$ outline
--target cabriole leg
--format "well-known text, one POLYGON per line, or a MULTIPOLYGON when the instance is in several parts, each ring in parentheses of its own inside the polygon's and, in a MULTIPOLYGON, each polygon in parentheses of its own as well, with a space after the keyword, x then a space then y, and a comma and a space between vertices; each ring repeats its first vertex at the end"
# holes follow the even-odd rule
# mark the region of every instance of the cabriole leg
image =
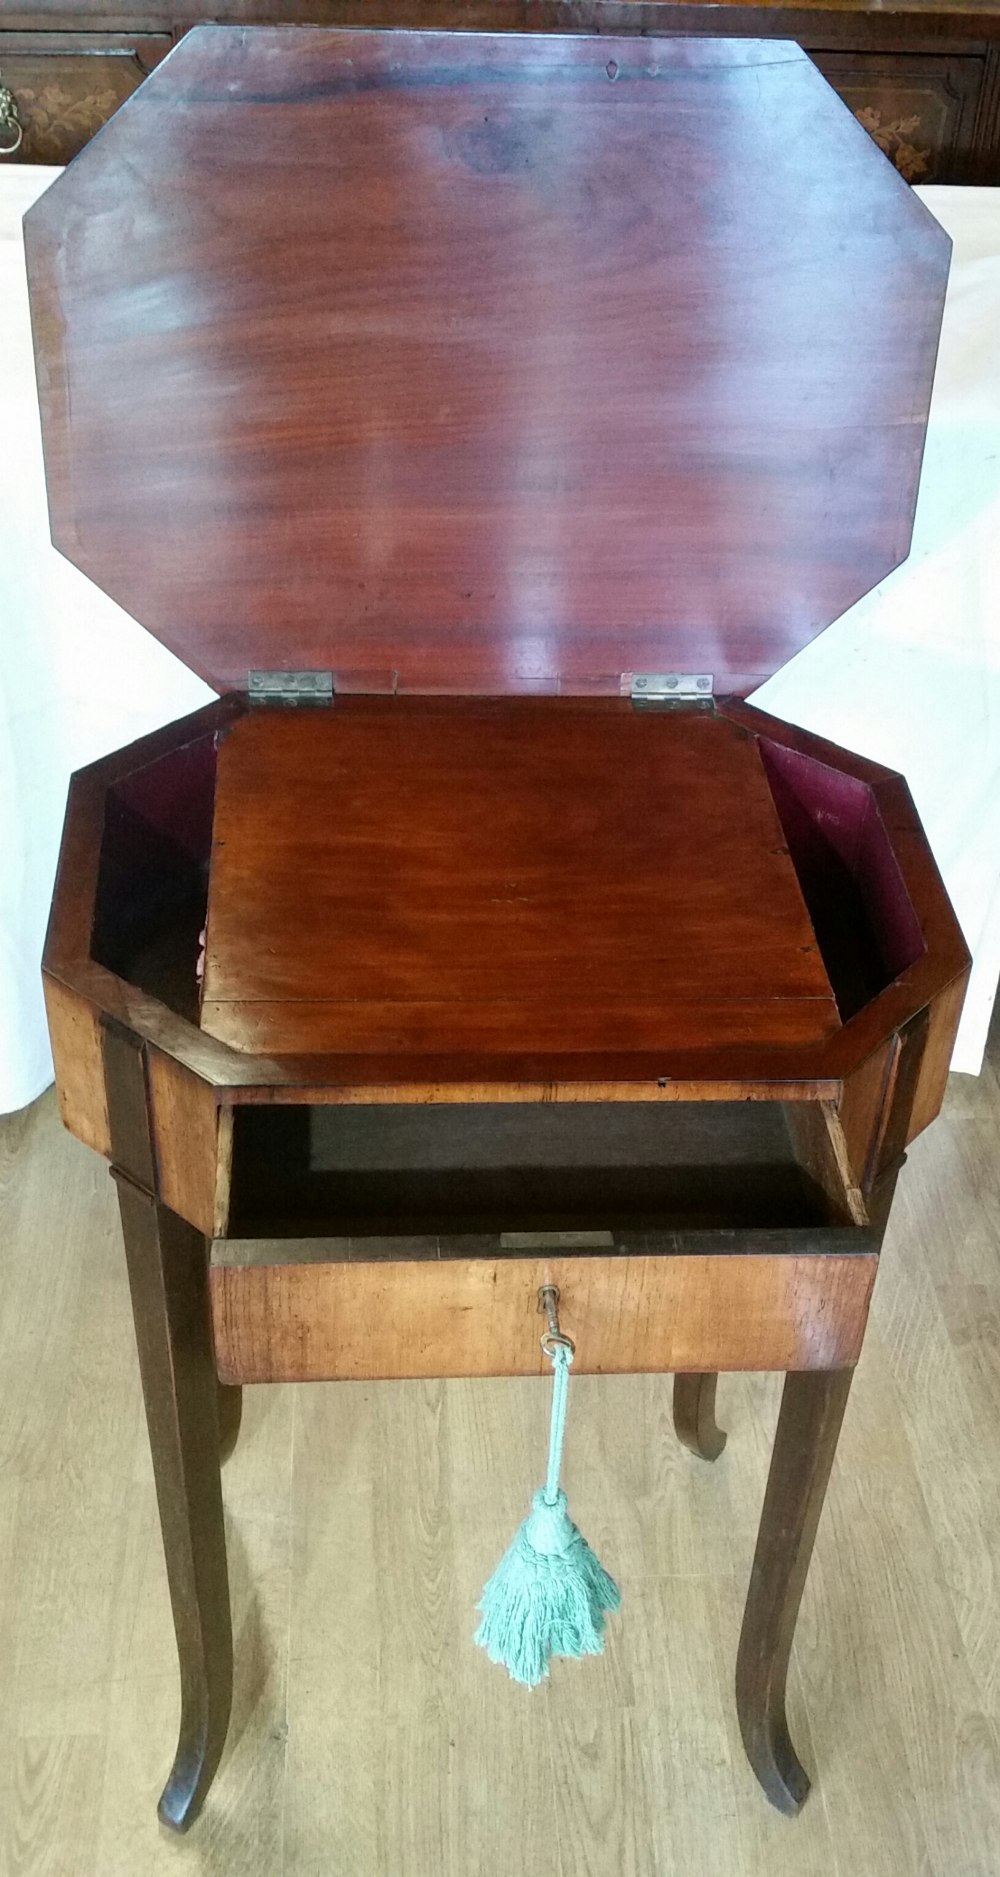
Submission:
POLYGON ((710 1461, 717 1459, 726 1445, 726 1433, 718 1427, 715 1416, 715 1405, 718 1376, 714 1373, 676 1374, 674 1379, 673 1402, 674 1429, 681 1443, 700 1458, 710 1461))
POLYGON ((786 1377, 739 1645, 736 1674, 736 1697, 742 1738, 751 1765, 770 1802, 789 1815, 799 1811, 811 1785, 789 1738, 785 1709, 787 1668, 795 1625, 853 1373, 846 1371, 790 1373, 786 1377))
MULTIPOLYGON (((120 1173, 118 1186, 140 1366, 180 1668, 182 1707, 179 1739, 174 1764, 158 1806, 163 1824, 183 1832, 196 1818, 222 1755, 230 1713, 232 1688, 232 1635, 220 1471, 219 1385, 216 1377, 210 1327, 206 1241, 196 1230, 120 1173)), ((231 1410, 237 1403, 227 1402, 230 1431, 236 1439, 231 1410)))
POLYGON ((220 1442, 220 1459, 223 1464, 229 1459, 237 1443, 242 1417, 242 1387, 218 1382, 217 1406, 220 1442))

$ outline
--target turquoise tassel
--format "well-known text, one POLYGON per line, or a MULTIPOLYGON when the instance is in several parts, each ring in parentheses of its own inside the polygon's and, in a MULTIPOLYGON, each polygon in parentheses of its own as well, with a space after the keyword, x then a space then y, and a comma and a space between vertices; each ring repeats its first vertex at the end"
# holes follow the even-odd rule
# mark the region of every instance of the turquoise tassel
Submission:
POLYGON ((505 1666, 513 1680, 532 1687, 548 1676, 551 1655, 577 1658, 603 1652, 605 1615, 618 1609, 621 1594, 569 1516, 565 1493, 558 1487, 572 1346, 561 1340, 548 1349, 554 1365, 553 1407, 547 1484, 533 1495, 532 1510, 484 1588, 478 1607, 482 1617, 475 1639, 494 1663, 505 1666))

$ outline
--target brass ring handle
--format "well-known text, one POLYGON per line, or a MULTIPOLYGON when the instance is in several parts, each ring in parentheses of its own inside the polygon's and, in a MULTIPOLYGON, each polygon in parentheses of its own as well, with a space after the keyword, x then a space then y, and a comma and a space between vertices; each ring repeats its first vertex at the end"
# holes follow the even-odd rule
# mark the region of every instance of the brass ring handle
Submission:
POLYGON ((16 98, 10 88, 0 83, 0 159, 15 155, 23 143, 24 131, 18 113, 16 98))

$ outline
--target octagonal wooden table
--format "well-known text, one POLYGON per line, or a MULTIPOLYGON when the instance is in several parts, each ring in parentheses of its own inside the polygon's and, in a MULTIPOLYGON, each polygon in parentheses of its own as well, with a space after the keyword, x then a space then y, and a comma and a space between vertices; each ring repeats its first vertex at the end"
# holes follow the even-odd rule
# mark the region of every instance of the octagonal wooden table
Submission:
POLYGON ((738 1658, 737 1699, 748 1757, 769 1798, 793 1812, 809 1789, 783 1717, 790 1642, 903 1149, 938 1110, 969 959, 903 780, 743 703, 740 698, 899 562, 908 548, 948 261, 948 241, 796 48, 733 42, 195 30, 27 216, 27 242, 53 536, 66 554, 226 695, 74 778, 44 966, 63 1116, 117 1176, 181 1670, 182 1733, 160 1816, 183 1829, 205 1798, 225 1742, 233 1670, 219 1461, 236 1436, 242 1382, 542 1372, 537 1293, 553 1283, 583 1371, 673 1371, 677 1432, 704 1459, 718 1456, 717 1371, 773 1367, 787 1375, 738 1658))

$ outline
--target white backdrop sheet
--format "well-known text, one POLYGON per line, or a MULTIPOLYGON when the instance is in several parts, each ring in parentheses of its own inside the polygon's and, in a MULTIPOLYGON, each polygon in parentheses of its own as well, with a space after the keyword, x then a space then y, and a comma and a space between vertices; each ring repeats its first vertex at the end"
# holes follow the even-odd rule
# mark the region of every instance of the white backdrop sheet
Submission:
MULTIPOLYGON (((974 956, 973 978, 952 1067, 978 1073, 1000 968, 1000 190, 927 187, 918 192, 954 238, 955 249, 913 547, 909 560, 756 694, 768 709, 906 774, 974 956)), ((38 970, 69 776, 74 769, 211 699, 207 688, 49 545, 20 228, 22 213, 58 172, 28 167, 0 172, 0 614, 0 1113, 30 1102, 52 1078, 38 970)))

